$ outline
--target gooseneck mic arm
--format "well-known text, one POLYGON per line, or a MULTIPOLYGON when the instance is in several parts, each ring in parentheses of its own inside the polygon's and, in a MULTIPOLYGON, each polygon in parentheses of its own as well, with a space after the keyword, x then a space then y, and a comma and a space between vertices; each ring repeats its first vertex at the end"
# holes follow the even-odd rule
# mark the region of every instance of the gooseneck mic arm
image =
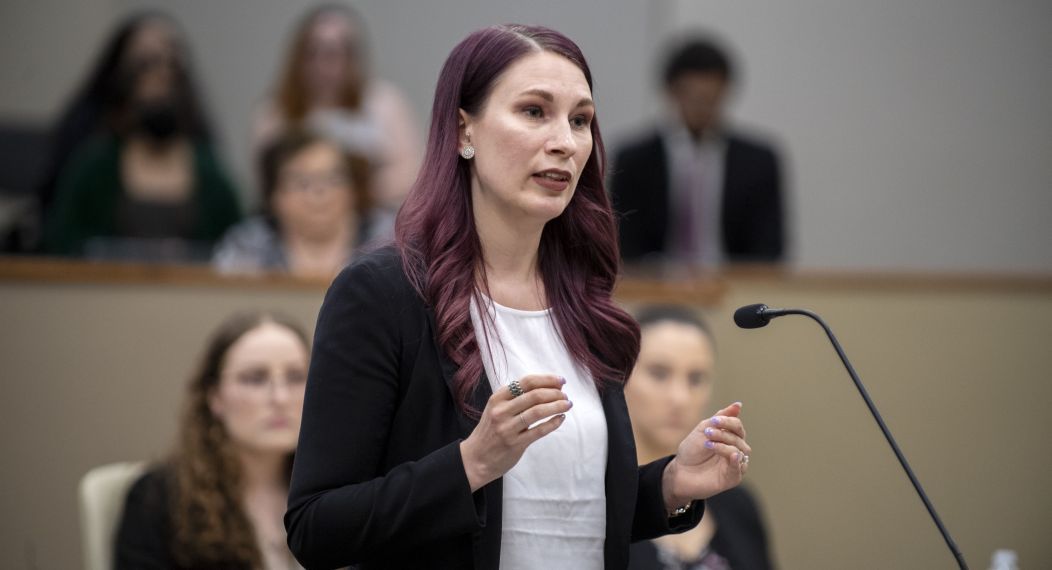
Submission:
POLYGON ((782 309, 772 309, 763 304, 755 304, 739 308, 734 315, 734 321, 740 328, 751 329, 766 326, 772 318, 787 315, 804 315, 816 321, 824 330, 862 397, 904 470, 961 569, 967 570, 967 565, 962 554, 948 532, 907 461, 866 390, 833 332, 820 316, 809 310, 792 308, 782 309))

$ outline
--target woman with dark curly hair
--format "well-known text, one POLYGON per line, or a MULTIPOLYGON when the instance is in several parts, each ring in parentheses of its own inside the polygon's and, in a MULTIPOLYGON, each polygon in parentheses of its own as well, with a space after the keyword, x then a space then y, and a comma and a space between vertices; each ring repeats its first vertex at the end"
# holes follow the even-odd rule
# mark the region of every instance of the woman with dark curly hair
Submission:
POLYGON ((302 328, 292 320, 272 313, 237 314, 223 323, 211 338, 198 371, 190 382, 175 449, 169 458, 138 480, 128 494, 116 542, 116 568, 121 569, 247 569, 298 568, 287 548, 281 518, 286 502, 293 454, 298 434, 309 352, 308 340, 302 328))

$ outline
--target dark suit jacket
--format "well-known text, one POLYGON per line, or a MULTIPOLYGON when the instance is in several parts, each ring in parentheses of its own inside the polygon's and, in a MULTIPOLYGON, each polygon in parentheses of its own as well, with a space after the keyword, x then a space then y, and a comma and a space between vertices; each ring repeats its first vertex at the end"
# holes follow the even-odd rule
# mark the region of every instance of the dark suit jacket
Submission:
POLYGON ((171 502, 175 486, 170 468, 159 466, 150 470, 134 483, 128 492, 116 536, 115 547, 115 570, 250 570, 251 565, 234 561, 205 563, 198 561, 185 566, 177 562, 174 549, 174 531, 172 527, 171 502))
MULTIPOLYGON (((716 519, 717 528, 709 546, 727 560, 733 570, 769 570, 774 567, 770 556, 765 528, 758 507, 751 493, 742 485, 709 498, 706 502, 706 511, 716 519)), ((663 570, 657 548, 649 540, 631 545, 631 555, 630 570, 663 570)))
MULTIPOLYGON (((771 262, 781 260, 784 254, 783 205, 779 160, 773 149, 761 143, 733 135, 727 135, 721 214, 723 248, 728 260, 734 262, 771 262)), ((666 241, 670 204, 670 182, 667 150, 660 133, 653 133, 620 149, 615 158, 611 183, 611 194, 615 209, 620 215, 621 254, 626 261, 640 261, 650 254, 662 254, 670 248, 666 241)))
MULTIPOLYGON (((400 256, 391 247, 362 257, 337 277, 326 296, 318 320, 285 524, 291 550, 306 568, 329 568, 358 563, 360 568, 498 568, 502 522, 502 480, 497 480, 471 494, 458 445, 477 424, 454 406, 451 384, 456 368, 435 341, 435 316, 405 277, 400 256)), ((638 468, 630 422, 621 387, 610 387, 600 395, 608 426, 606 568, 626 568, 630 542, 688 529, 699 521, 704 507, 699 501, 686 515, 668 519, 661 494, 661 474, 669 458, 638 468)), ((474 405, 481 411, 492 392, 483 377, 474 396, 474 405)))

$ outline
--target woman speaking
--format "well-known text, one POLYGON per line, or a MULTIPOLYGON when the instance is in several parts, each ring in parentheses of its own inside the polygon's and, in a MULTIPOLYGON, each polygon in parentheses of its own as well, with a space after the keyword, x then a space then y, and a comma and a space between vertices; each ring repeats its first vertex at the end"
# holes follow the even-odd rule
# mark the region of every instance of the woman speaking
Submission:
POLYGON ((639 350, 639 326, 610 300, 619 265, 614 217, 603 184, 604 153, 591 92, 591 74, 579 47, 560 33, 541 27, 507 25, 476 30, 453 49, 438 78, 425 162, 397 221, 395 245, 363 256, 337 277, 326 296, 318 321, 286 519, 290 549, 307 568, 332 568, 356 563, 361 568, 626 568, 630 542, 690 529, 701 519, 706 498, 737 485, 747 469, 749 450, 737 403, 698 425, 679 446, 677 454, 638 468, 623 388, 639 350))

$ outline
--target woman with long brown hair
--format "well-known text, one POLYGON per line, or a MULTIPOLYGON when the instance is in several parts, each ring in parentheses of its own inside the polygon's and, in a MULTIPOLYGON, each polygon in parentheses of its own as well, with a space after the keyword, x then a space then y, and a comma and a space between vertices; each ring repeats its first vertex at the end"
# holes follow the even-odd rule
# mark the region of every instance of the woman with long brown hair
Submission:
POLYGON ((369 68, 365 26, 361 17, 346 4, 322 4, 308 12, 294 32, 283 68, 271 95, 258 112, 255 122, 255 147, 260 151, 283 131, 291 127, 307 128, 340 142, 347 152, 367 158, 376 168, 372 190, 378 206, 394 209, 400 205, 414 180, 420 157, 420 137, 406 98, 395 86, 374 76, 369 68))
POLYGON ((557 31, 537 26, 504 25, 477 30, 453 48, 439 76, 424 167, 396 222, 396 245, 363 255, 336 278, 320 310, 286 522, 291 550, 307 567, 430 568, 624 570, 631 542, 689 529, 701 520, 704 499, 739 484, 746 470, 750 451, 737 402, 722 409, 682 440, 676 453, 638 467, 622 388, 639 351, 639 325, 611 299, 619 267, 615 221, 603 183, 604 157, 588 65, 578 46, 557 31))
POLYGON ((176 445, 170 457, 137 481, 129 491, 116 542, 116 566, 120 569, 285 569, 298 567, 287 549, 281 517, 285 507, 293 454, 298 434, 309 352, 308 341, 303 329, 292 320, 273 313, 249 313, 232 316, 217 329, 207 347, 200 366, 190 382, 176 445))

